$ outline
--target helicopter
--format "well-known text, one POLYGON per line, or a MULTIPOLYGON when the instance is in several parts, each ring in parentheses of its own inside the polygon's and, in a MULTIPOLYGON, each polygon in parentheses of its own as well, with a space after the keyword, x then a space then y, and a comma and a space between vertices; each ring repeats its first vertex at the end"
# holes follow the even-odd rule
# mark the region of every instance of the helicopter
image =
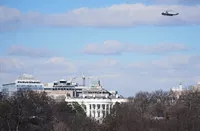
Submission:
POLYGON ((179 15, 179 13, 174 13, 176 14, 172 13, 169 13, 169 10, 165 12, 160 13, 165 16, 172 16, 179 15))

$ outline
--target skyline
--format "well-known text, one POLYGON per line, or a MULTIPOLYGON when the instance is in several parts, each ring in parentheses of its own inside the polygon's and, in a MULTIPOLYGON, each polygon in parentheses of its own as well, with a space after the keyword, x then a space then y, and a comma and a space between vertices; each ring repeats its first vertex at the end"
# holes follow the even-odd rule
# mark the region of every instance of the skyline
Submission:
POLYGON ((51 0, 38 1, 40 0, 31 1, 19 0, 16 2, 9 0, 0 0, 0 40, 1 44, 0 53, 0 84, 4 83, 11 82, 23 73, 31 74, 45 83, 64 78, 65 80, 71 76, 80 76, 83 71, 86 76, 96 76, 109 75, 113 76, 100 79, 103 85, 108 90, 112 89, 117 90, 124 96, 130 96, 139 91, 151 91, 159 89, 168 90, 182 82, 183 86, 195 84, 200 80, 200 69, 199 53, 200 49, 198 35, 200 32, 200 3, 196 0, 192 2, 185 0, 168 1, 164 0, 153 0, 149 1, 145 0, 140 1, 126 0, 112 0, 108 1, 104 0, 99 1, 85 0, 84 2, 80 0, 68 1, 61 0, 58 2, 51 0), (161 16, 162 12, 169 9, 180 13, 178 16, 170 17, 161 16))

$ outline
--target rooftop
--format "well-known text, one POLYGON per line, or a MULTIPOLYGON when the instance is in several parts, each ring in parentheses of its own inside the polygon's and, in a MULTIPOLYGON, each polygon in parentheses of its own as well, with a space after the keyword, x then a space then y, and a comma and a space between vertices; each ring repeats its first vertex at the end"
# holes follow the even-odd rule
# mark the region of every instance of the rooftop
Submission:
POLYGON ((108 91, 101 87, 88 87, 90 88, 86 88, 82 91, 87 92, 108 92, 108 91))

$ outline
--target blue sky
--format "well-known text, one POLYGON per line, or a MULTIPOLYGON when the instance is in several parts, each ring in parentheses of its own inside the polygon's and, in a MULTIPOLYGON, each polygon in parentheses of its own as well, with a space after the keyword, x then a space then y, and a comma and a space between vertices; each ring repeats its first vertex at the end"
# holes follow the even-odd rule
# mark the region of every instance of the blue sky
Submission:
POLYGON ((198 72, 200 66, 199 57, 200 12, 200 6, 197 0, 189 3, 185 0, 177 0, 169 1, 161 0, 141 1, 125 0, 103 0, 99 1, 89 0, 75 0, 71 1, 67 0, 61 0, 57 1, 53 0, 34 1, 20 0, 15 1, 11 0, 1 0, 0 5, 0 40, 1 46, 0 50, 1 74, 1 83, 13 81, 16 77, 22 73, 32 73, 36 77, 45 82, 49 82, 63 78, 67 78, 72 75, 80 75, 82 71, 87 75, 99 76, 100 75, 111 75, 114 77, 106 77, 102 78, 102 82, 107 89, 112 90, 118 90, 123 95, 128 96, 132 95, 141 90, 150 91, 159 89, 168 90, 173 86, 177 85, 181 82, 186 85, 195 84, 200 78, 198 72), (180 13, 180 16, 166 17, 160 15, 162 11, 169 9, 180 13))

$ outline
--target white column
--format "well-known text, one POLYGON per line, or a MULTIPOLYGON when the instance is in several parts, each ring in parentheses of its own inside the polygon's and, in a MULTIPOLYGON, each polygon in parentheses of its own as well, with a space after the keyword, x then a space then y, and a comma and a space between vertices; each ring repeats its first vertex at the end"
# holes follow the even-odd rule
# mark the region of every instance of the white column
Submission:
POLYGON ((91 116, 94 117, 95 113, 94 115, 94 108, 92 103, 91 105, 91 110, 92 108, 91 112, 91 116))
POLYGON ((95 118, 98 118, 98 111, 97 113, 98 107, 96 103, 95 106, 95 118))
POLYGON ((111 106, 112 105, 108 104, 108 114, 110 114, 111 106))
POLYGON ((105 118, 107 115, 107 104, 105 104, 105 118))
POLYGON ((100 117, 103 118, 103 111, 102 104, 100 104, 100 117))
POLYGON ((89 118, 90 116, 90 104, 87 103, 86 106, 86 113, 89 118))

